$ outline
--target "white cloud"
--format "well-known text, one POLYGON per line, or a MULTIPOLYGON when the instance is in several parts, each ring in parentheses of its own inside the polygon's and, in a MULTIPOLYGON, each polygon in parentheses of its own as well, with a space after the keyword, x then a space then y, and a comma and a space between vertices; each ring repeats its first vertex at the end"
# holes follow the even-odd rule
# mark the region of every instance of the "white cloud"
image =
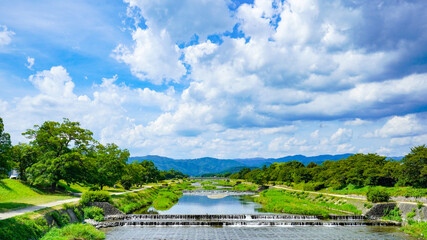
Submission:
POLYGON ((28 69, 33 70, 32 68, 35 62, 35 59, 28 56, 27 59, 27 64, 25 65, 28 69))
POLYGON ((316 130, 310 134, 311 138, 313 138, 314 139, 319 137, 319 130, 316 130))
POLYGON ((229 0, 183 0, 179 1, 171 0, 160 1, 144 0, 124 0, 132 7, 138 7, 142 15, 146 21, 145 24, 151 29, 155 31, 166 30, 170 35, 173 42, 187 42, 196 34, 204 41, 208 35, 222 33, 233 28, 234 24, 234 20, 229 12, 227 4, 229 4, 229 0))
POLYGON ((176 44, 171 41, 169 34, 166 30, 162 30, 159 32, 154 32, 149 29, 144 29, 139 28, 131 34, 135 43, 132 49, 128 49, 125 45, 119 45, 114 51, 114 55, 116 59, 129 65, 132 73, 140 79, 153 82, 155 84, 160 84, 171 81, 179 82, 180 78, 186 73, 186 70, 180 59, 180 51, 176 44))
POLYGON ((392 137, 401 137, 412 136, 420 134, 420 132, 425 132, 425 126, 423 127, 420 123, 417 118, 415 114, 410 114, 405 116, 395 116, 388 120, 382 128, 375 131, 373 136, 385 137, 383 138, 392 137))
POLYGON ((353 135, 353 133, 351 129, 340 128, 330 137, 330 141, 334 143, 345 143, 349 141, 352 137, 353 135))
POLYGON ((370 123, 370 121, 363 120, 359 118, 355 118, 357 119, 347 121, 343 124, 346 125, 351 126, 355 126, 364 125, 370 123))
POLYGON ((0 25, 0 46, 2 46, 10 44, 12 40, 12 36, 16 34, 12 31, 8 30, 8 28, 6 26, 0 25))

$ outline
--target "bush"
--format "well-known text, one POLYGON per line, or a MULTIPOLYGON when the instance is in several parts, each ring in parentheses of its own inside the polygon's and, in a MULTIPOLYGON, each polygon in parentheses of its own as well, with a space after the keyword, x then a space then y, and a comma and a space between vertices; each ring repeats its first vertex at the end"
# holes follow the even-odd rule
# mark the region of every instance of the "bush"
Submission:
POLYGON ((0 221, 0 239, 16 240, 29 239, 37 239, 41 238, 48 229, 49 228, 45 219, 43 218, 31 219, 26 215, 22 216, 19 216, 3 220, 0 221))
POLYGON ((67 213, 61 214, 57 211, 54 211, 49 213, 49 215, 54 219, 58 226, 62 227, 70 222, 70 218, 67 213))
POLYGON ((88 191, 84 193, 83 194, 80 201, 83 205, 87 205, 90 202, 108 202, 112 203, 112 199, 109 193, 104 191, 88 191))
POLYGON ((401 212, 397 206, 395 208, 391 210, 387 208, 384 212, 385 215, 382 219, 395 221, 402 222, 401 213, 401 212))
POLYGON ((84 214, 84 218, 87 219, 92 219, 96 221, 103 221, 104 219, 104 213, 103 209, 102 209, 98 207, 87 207, 83 209, 84 214))
POLYGON ((78 220, 81 222, 83 221, 83 218, 80 211, 78 207, 74 207, 73 210, 78 220))
POLYGON ((308 191, 318 191, 324 188, 325 188, 325 187, 324 183, 318 182, 308 182, 310 183, 305 183, 303 186, 303 190, 308 191))
POLYGON ((390 197, 390 194, 383 190, 375 188, 372 188, 368 190, 367 195, 367 200, 374 203, 381 202, 388 202, 390 197))
POLYGON ((54 228, 49 231, 41 240, 68 240, 75 239, 96 240, 100 240, 105 239, 105 234, 94 227, 92 225, 79 223, 77 224, 71 224, 66 226, 62 228, 54 228))

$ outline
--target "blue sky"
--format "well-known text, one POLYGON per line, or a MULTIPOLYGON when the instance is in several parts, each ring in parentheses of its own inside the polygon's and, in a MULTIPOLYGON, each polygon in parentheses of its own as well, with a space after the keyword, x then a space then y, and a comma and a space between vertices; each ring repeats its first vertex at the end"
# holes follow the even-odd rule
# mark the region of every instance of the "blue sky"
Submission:
POLYGON ((180 158, 189 158, 209 156, 222 158, 275 157, 297 154, 310 155, 348 153, 377 153, 389 156, 405 155, 411 147, 427 143, 427 3, 423 1, 386 1, 244 0, 195 0, 55 1, 51 0, 33 1, 2 1, 0 12, 0 114, 14 143, 29 141, 20 134, 27 129, 46 120, 60 121, 66 117, 93 131, 96 138, 103 143, 113 142, 129 150, 133 156, 151 154, 180 158))

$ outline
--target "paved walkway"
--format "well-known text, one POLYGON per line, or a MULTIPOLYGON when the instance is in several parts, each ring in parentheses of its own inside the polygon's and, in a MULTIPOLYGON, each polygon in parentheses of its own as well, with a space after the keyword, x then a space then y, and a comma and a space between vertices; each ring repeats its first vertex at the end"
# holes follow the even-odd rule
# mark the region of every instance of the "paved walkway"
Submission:
MULTIPOLYGON (((76 197, 76 198, 46 203, 45 204, 37 205, 25 208, 12 211, 3 213, 0 213, 0 220, 1 220, 25 214, 26 213, 36 211, 41 209, 46 208, 52 207, 64 204, 65 203, 69 203, 76 202, 80 200, 80 197, 76 197)), ((109 193, 112 195, 119 195, 127 193, 132 192, 143 190, 151 187, 153 186, 148 186, 143 188, 137 189, 131 191, 121 192, 109 193)))

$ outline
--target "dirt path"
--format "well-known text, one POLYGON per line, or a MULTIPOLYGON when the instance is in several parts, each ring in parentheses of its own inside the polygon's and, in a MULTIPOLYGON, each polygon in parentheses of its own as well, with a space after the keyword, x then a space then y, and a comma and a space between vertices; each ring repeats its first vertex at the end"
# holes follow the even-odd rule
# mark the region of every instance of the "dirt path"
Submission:
MULTIPOLYGON (((69 203, 76 202, 80 200, 80 196, 75 198, 47 203, 33 206, 16 210, 10 211, 11 212, 0 213, 0 220, 2 220, 20 215, 22 215, 26 213, 36 211, 41 209, 46 208, 52 207, 64 204, 65 203, 69 203)), ((148 186, 143 188, 137 189, 130 191, 121 192, 109 193, 112 195, 119 195, 127 193, 134 192, 150 188, 153 186, 148 186)))
MULTIPOLYGON (((274 186, 274 188, 283 189, 290 191, 301 192, 306 192, 312 194, 316 194, 316 195, 320 194, 337 197, 351 199, 366 201, 367 201, 366 196, 356 195, 345 195, 337 194, 325 193, 309 191, 306 191, 294 189, 284 186, 274 186)), ((418 204, 416 202, 402 201, 397 200, 393 200, 393 197, 390 199, 398 203, 414 204, 414 205, 418 204)), ((427 202, 422 205, 427 206, 427 202)))

